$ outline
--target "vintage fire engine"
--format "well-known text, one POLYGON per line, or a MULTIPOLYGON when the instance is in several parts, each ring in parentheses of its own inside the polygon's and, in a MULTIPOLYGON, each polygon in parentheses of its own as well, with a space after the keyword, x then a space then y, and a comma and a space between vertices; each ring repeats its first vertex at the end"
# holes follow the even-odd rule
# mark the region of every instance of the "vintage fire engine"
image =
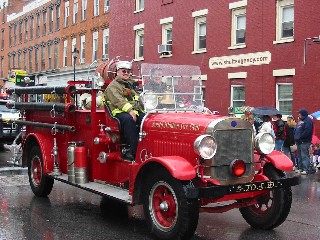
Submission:
POLYGON ((63 182, 71 185, 129 205, 143 204, 145 217, 154 236, 160 239, 188 239, 193 235, 197 227, 199 212, 221 213, 238 207, 243 217, 252 227, 260 229, 273 229, 284 222, 290 211, 292 200, 291 186, 300 184, 300 175, 289 176, 286 172, 292 170, 293 163, 283 154, 274 150, 274 139, 270 134, 262 133, 255 136, 251 124, 247 121, 233 117, 211 114, 203 105, 201 74, 198 67, 183 65, 176 66, 170 65, 141 64, 136 75, 142 86, 141 99, 144 103, 146 114, 139 130, 139 140, 136 158, 133 162, 121 159, 121 151, 126 148, 119 122, 111 114, 107 103, 101 103, 101 93, 105 87, 115 76, 115 63, 120 59, 116 58, 99 66, 96 71, 97 76, 88 81, 69 81, 67 86, 43 86, 21 87, 8 90, 17 99, 9 103, 8 107, 19 109, 23 114, 23 119, 14 122, 27 126, 23 141, 23 163, 27 166, 31 188, 36 196, 42 197, 50 194, 55 180, 63 182), (160 83, 165 84, 165 92, 158 92, 143 88, 154 77, 151 73, 154 67, 162 71, 160 83), (55 96, 55 101, 44 101, 46 95, 55 96))

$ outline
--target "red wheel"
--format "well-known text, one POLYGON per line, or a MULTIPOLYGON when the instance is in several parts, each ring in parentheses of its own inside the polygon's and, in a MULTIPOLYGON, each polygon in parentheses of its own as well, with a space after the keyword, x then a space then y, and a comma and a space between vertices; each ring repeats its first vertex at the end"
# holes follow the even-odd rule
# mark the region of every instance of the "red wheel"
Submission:
POLYGON ((150 174, 146 181, 143 194, 144 198, 143 202, 145 215, 150 227, 152 233, 158 238, 163 240, 170 239, 189 239, 194 233, 197 226, 199 215, 199 207, 197 199, 186 199, 182 182, 173 178, 166 170, 161 169, 150 174))
POLYGON ((154 222, 158 227, 164 231, 170 231, 175 225, 177 220, 177 216, 178 206, 177 198, 171 186, 164 182, 159 182, 155 184, 151 190, 149 197, 149 202, 153 203, 149 207, 149 211, 154 222))
POLYGON ((49 178, 43 174, 43 164, 42 155, 39 147, 38 146, 34 146, 31 150, 29 155, 28 156, 28 170, 29 182, 32 190, 35 195, 41 197, 45 197, 49 195, 50 194, 53 187, 54 180, 50 178, 49 178))

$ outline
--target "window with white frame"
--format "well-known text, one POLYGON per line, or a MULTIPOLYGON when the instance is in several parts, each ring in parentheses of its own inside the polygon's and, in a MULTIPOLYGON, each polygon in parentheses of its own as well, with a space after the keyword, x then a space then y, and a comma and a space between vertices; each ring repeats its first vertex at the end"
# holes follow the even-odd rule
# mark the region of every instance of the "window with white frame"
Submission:
POLYGON ((205 10, 201 10, 193 12, 192 15, 194 18, 194 24, 195 22, 194 29, 194 52, 192 53, 197 53, 206 52, 206 25, 207 21, 206 16, 208 13, 208 9, 203 9, 205 10))
POLYGON ((231 36, 232 38, 231 42, 231 46, 242 45, 246 44, 245 43, 246 31, 246 9, 244 8, 240 9, 233 9, 232 14, 232 31, 231 36))
POLYGON ((276 86, 277 94, 276 93, 277 101, 277 108, 282 114, 283 115, 291 115, 292 113, 293 94, 293 84, 291 83, 285 83, 281 84, 277 84, 276 86))
POLYGON ((67 65, 67 57, 68 47, 68 43, 66 39, 63 43, 63 67, 66 67, 67 65))
POLYGON ((169 18, 162 19, 161 18, 160 23, 162 26, 162 39, 161 43, 162 45, 166 45, 165 50, 168 50, 168 53, 169 51, 171 56, 172 46, 172 27, 173 17, 169 17, 169 18))
POLYGON ((94 16, 98 16, 99 14, 99 8, 100 0, 94 0, 94 16))
POLYGON ((76 47, 76 38, 72 38, 71 48, 72 52, 71 52, 72 66, 75 64, 74 61, 75 60, 72 56, 72 53, 76 47))
POLYGON ((80 64, 86 63, 85 62, 85 46, 86 48, 85 41, 85 35, 82 35, 80 38, 80 64))
POLYGON ((145 10, 144 9, 144 0, 136 0, 136 4, 135 7, 136 5, 135 10, 136 12, 141 11, 145 10))
POLYGON ((52 46, 54 45, 51 44, 49 45, 48 46, 48 68, 49 70, 52 69, 53 65, 52 67, 52 56, 53 58, 52 53, 52 46))
POLYGON ((240 1, 229 3, 229 8, 231 11, 231 47, 230 45, 229 49, 243 48, 247 46, 245 44, 246 36, 246 14, 247 0, 240 0, 240 1))
POLYGON ((144 54, 144 30, 143 28, 141 29, 137 29, 136 32, 135 37, 135 59, 139 60, 143 60, 144 54))
POLYGON ((236 107, 240 107, 245 105, 245 87, 242 85, 232 85, 231 88, 231 106, 235 108, 236 107))
POLYGON ((56 30, 57 32, 60 28, 60 5, 56 6, 56 30))
POLYGON ((69 6, 69 1, 68 1, 66 2, 65 3, 65 14, 64 23, 64 27, 67 27, 68 25, 69 13, 70 15, 69 9, 70 11, 69 6))
POLYGON ((59 44, 57 43, 55 43, 54 52, 54 59, 55 57, 54 62, 54 68, 57 69, 58 69, 59 57, 59 44))
POLYGON ((103 51, 102 60, 108 60, 109 56, 109 30, 108 28, 103 30, 103 51))
POLYGON ((78 0, 74 0, 73 9, 73 23, 75 24, 77 22, 78 12, 78 0))
POLYGON ((93 32, 93 37, 92 52, 92 61, 97 60, 98 56, 98 31, 94 31, 96 32, 93 32))
POLYGON ((285 42, 289 42, 293 40, 294 34, 294 0, 278 0, 277 3, 277 24, 276 29, 277 27, 276 37, 276 41, 285 42))
POLYGON ((110 8, 110 0, 104 0, 104 12, 108 12, 110 8))
POLYGON ((87 0, 82 0, 82 21, 85 20, 86 20, 87 10, 87 0))
POLYGON ((54 11, 53 10, 55 9, 51 8, 50 7, 49 14, 49 33, 52 33, 53 32, 53 28, 54 16, 54 11))

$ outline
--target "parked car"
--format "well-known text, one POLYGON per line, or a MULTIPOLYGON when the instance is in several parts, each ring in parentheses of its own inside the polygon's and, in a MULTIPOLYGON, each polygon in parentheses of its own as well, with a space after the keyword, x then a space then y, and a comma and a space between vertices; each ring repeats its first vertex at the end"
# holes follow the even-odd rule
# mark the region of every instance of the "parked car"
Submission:
POLYGON ((11 119, 12 120, 16 120, 19 119, 21 115, 19 111, 15 109, 8 109, 6 105, 7 101, 8 100, 0 100, 0 149, 2 148, 3 150, 3 145, 6 144, 11 144, 19 133, 21 128, 16 124, 12 123, 11 119))

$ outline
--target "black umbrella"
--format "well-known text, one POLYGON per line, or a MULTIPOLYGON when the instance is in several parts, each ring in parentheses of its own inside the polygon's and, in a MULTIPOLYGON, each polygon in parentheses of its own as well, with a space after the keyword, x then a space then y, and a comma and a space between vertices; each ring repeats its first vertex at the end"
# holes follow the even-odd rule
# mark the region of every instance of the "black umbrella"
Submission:
POLYGON ((252 110, 252 113, 256 115, 268 115, 272 116, 274 115, 281 114, 280 111, 275 108, 271 107, 257 107, 252 110))

